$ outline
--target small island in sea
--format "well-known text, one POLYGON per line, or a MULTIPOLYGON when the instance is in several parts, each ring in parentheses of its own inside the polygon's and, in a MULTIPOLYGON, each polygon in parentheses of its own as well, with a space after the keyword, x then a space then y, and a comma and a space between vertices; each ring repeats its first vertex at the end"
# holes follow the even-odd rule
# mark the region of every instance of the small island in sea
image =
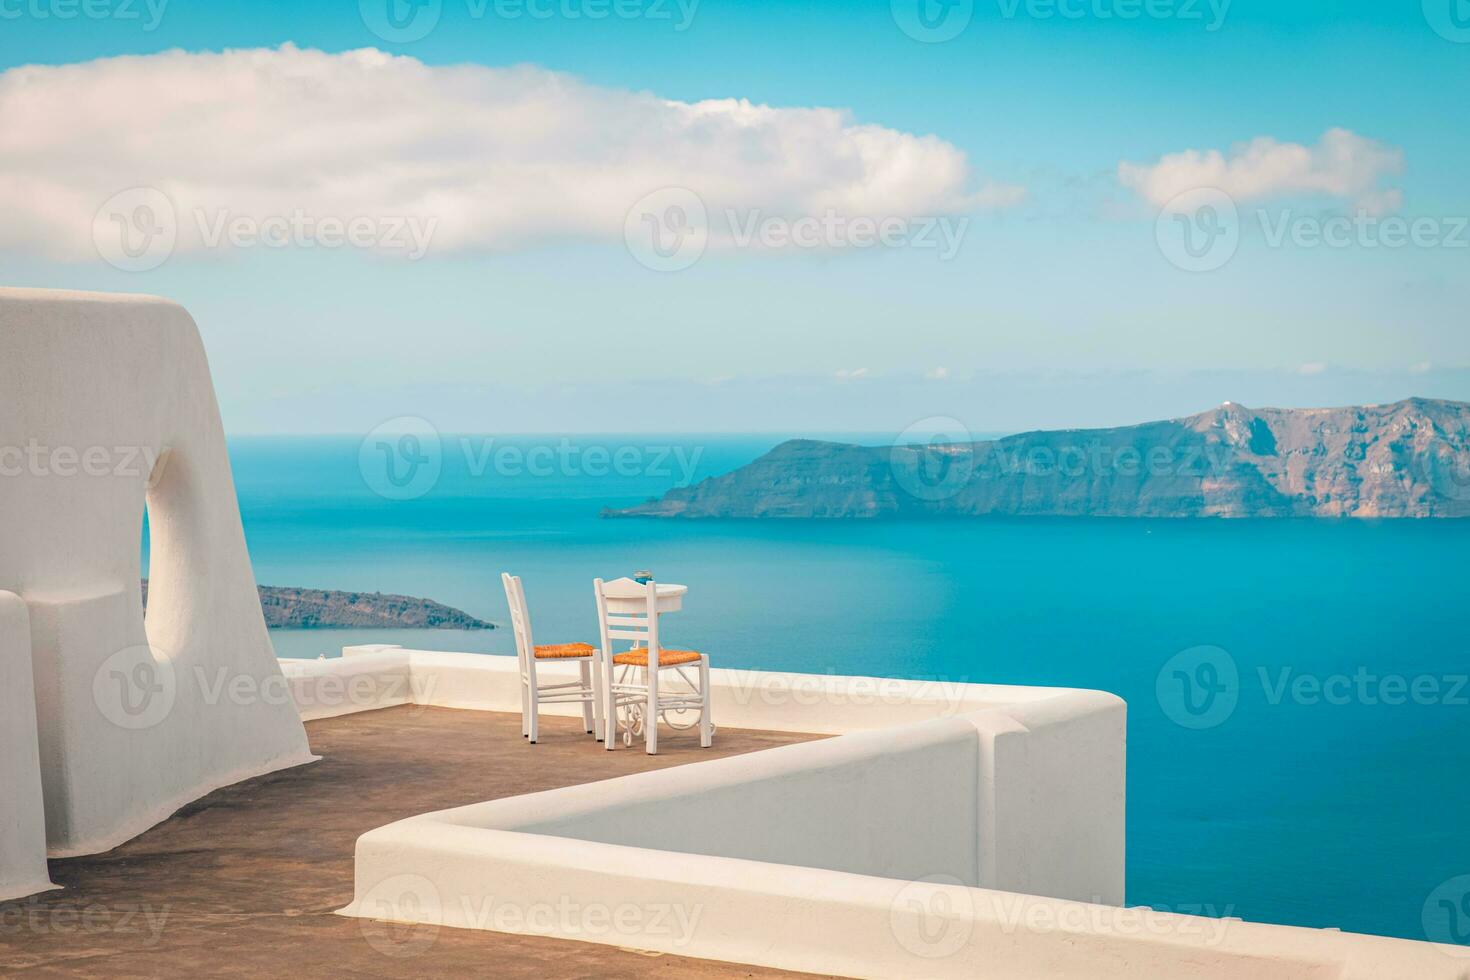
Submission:
POLYGON ((1038 431, 982 442, 927 441, 874 447, 812 440, 789 440, 750 464, 633 507, 603 510, 606 517, 833 518, 1030 516, 1151 517, 1324 517, 1389 518, 1470 517, 1470 403, 1413 397, 1393 404, 1323 409, 1253 409, 1234 403, 1184 418, 1116 428, 1038 431))
MULTIPOLYGON (((477 630, 495 630, 494 624, 480 620, 462 611, 427 599, 391 594, 324 590, 289 587, 257 586, 267 627, 275 628, 316 629, 375 628, 477 630)), ((143 603, 146 609, 148 593, 148 579, 141 581, 143 603)))

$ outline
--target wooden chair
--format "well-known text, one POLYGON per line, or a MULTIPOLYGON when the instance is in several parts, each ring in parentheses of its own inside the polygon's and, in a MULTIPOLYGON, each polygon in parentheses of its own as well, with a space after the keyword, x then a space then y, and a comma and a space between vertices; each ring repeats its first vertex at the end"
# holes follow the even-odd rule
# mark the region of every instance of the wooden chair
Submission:
MULTIPOLYGON (((606 583, 596 578, 594 587, 600 627, 602 658, 602 717, 605 721, 605 748, 612 750, 619 734, 619 710, 626 709, 630 717, 623 734, 629 745, 641 726, 648 755, 657 754, 658 722, 665 712, 697 711, 701 747, 711 747, 714 731, 710 713, 709 658, 695 651, 666 649, 660 646, 655 582, 640 584, 625 578, 606 583), (633 641, 631 650, 613 653, 613 640, 633 641), (618 601, 619 610, 609 610, 609 600, 618 601), (638 612, 624 611, 634 601, 638 612), (688 671, 697 669, 697 681, 688 671), (680 688, 664 684, 681 682, 680 688)), ((663 721, 679 731, 694 726, 676 724, 664 716, 663 721)))
POLYGON ((586 642, 538 646, 533 643, 530 617, 521 578, 502 573, 517 649, 523 722, 522 733, 533 744, 537 743, 539 708, 540 704, 581 703, 586 732, 599 738, 603 737, 599 703, 595 682, 601 652, 586 642), (581 680, 544 685, 538 678, 538 664, 547 662, 577 663, 581 680))

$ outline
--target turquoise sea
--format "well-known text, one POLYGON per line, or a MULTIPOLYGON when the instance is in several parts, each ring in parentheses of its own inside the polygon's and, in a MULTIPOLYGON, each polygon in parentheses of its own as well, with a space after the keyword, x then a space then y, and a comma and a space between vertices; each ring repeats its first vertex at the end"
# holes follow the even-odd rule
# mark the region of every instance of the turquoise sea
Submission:
MULTIPOLYGON (((386 483, 375 451, 356 438, 236 439, 231 448, 247 537, 259 582, 269 584, 403 593, 433 598, 503 624, 502 569, 524 576, 539 640, 589 639, 595 626, 590 582, 644 568, 691 588, 684 612, 667 622, 672 642, 695 645, 721 666, 1098 688, 1129 702, 1128 902, 1166 909, 1417 938, 1470 940, 1441 884, 1470 871, 1470 671, 1470 522, 1193 521, 1033 519, 954 522, 668 521, 600 519, 600 508, 635 503, 687 479, 730 470, 781 441, 774 436, 441 438, 438 454, 427 442, 407 444, 413 458, 442 460, 427 492, 412 499, 386 499, 423 486, 386 483)), ((282 656, 334 655, 343 643, 387 640, 426 647, 510 653, 510 633, 280 632, 275 637, 282 656)))

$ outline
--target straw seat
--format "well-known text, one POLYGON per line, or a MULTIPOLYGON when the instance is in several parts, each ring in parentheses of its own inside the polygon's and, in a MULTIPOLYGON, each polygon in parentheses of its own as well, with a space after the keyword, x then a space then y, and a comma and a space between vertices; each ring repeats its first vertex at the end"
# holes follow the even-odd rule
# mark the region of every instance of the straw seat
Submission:
POLYGON ((592 657, 596 649, 590 644, 577 642, 572 643, 545 645, 537 645, 534 649, 534 654, 537 659, 556 659, 592 657))
MULTIPOLYGON (((659 667, 663 668, 697 662, 701 659, 701 654, 693 651, 668 649, 659 649, 659 667)), ((648 652, 646 648, 637 648, 613 656, 613 663, 620 665, 642 667, 648 667, 648 652)))

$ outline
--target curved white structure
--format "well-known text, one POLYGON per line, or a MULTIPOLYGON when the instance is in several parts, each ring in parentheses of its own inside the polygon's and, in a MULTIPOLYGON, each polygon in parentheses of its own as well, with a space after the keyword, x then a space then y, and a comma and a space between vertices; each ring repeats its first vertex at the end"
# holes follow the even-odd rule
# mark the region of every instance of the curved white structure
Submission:
POLYGON ((33 682, 30 664, 30 641, 29 618, 24 603, 13 593, 0 591, 0 787, 5 787, 0 796, 0 901, 51 889, 46 860, 45 828, 33 682))
MULTIPOLYGON (((828 733, 839 737, 420 815, 369 832, 357 841, 355 896, 343 915, 548 936, 842 976, 1119 980, 1170 978, 1293 980, 1463 979, 1458 947, 1123 907, 1124 704, 1099 692, 715 669, 711 681, 716 719, 727 726, 828 733)), ((372 647, 346 649, 341 660, 287 663, 285 669, 304 713, 324 716, 405 702, 511 712, 518 708, 514 658, 372 647)))
MULTIPOLYGON (((218 408, 198 330, 183 308, 158 298, 0 289, 0 589, 21 597, 27 615, 0 606, 0 657, 5 677, 28 672, 34 677, 34 739, 7 737, 20 715, 9 715, 0 773, 23 772, 33 751, 39 750, 46 850, 54 857, 106 851, 167 817, 182 805, 225 784, 312 760, 304 730, 290 699, 261 696, 271 685, 284 686, 265 628, 242 531, 218 408), (150 519, 152 569, 146 629, 139 594, 140 539, 145 500, 150 519)), ((13 864, 33 866, 40 842, 31 838, 15 856, 7 835, 0 881, 10 880, 13 864)))

